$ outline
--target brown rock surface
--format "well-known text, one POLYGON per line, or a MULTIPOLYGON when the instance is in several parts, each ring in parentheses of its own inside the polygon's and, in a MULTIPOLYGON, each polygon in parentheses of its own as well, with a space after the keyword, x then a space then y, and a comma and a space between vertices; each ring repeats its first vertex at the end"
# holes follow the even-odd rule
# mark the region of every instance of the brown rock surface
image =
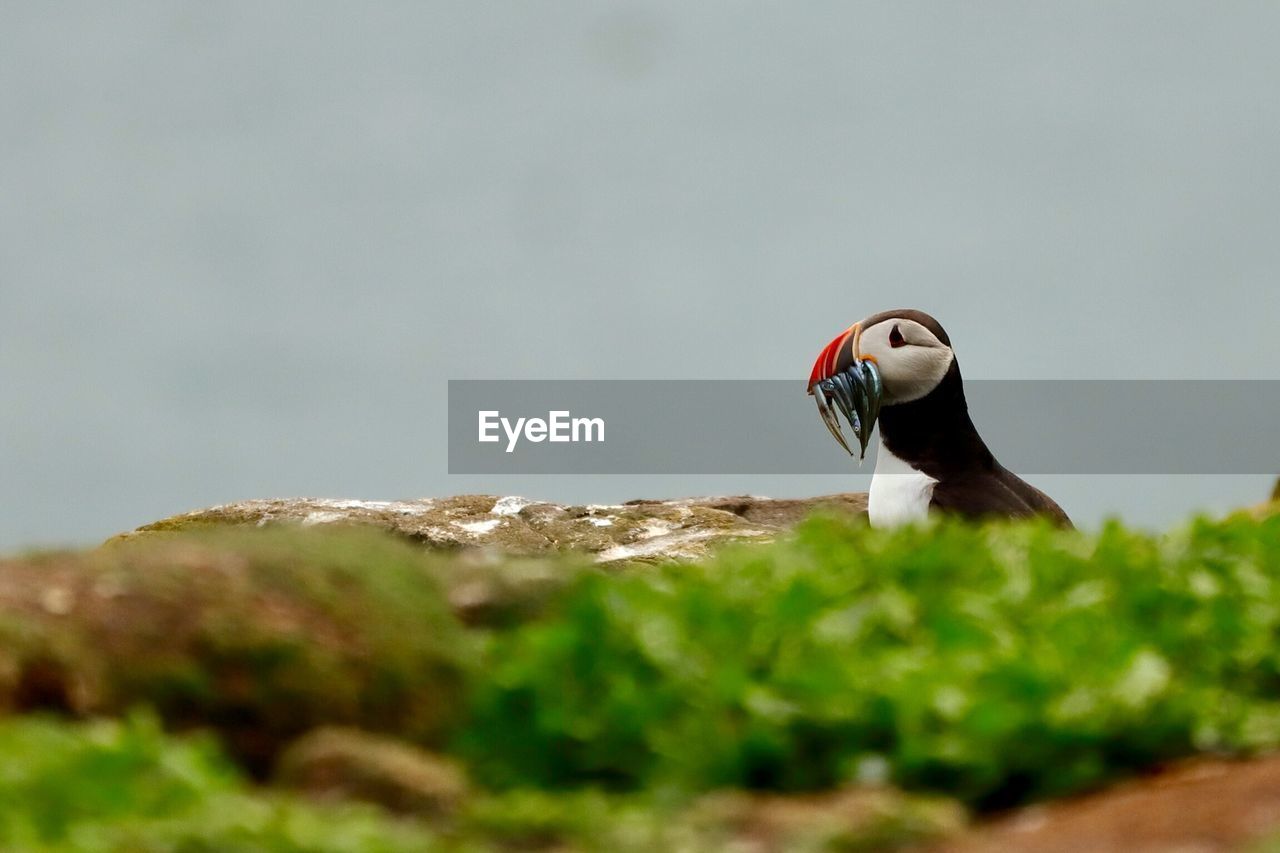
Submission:
POLYGON ((1088 796, 1026 808, 927 849, 932 853, 1122 853, 1226 853, 1280 832, 1280 754, 1249 761, 1196 759, 1157 775, 1132 781, 1088 796))
POLYGON ((510 496, 466 495, 447 498, 394 501, 331 500, 306 498, 244 501, 186 513, 143 526, 116 539, 130 539, 151 534, 222 526, 317 525, 357 525, 377 527, 435 549, 490 550, 517 555, 533 555, 572 550, 593 555, 600 562, 702 557, 713 544, 729 541, 767 539, 818 509, 855 514, 865 513, 866 497, 862 492, 799 499, 775 499, 747 496, 633 501, 620 505, 563 505, 510 496))

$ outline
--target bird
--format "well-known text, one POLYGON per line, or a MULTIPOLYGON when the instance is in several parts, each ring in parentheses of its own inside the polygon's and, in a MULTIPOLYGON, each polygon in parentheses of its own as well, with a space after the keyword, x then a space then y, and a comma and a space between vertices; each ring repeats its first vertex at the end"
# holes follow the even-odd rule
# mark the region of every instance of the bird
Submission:
POLYGON ((852 455, 832 406, 844 414, 864 451, 878 420, 880 442, 868 498, 868 515, 872 527, 891 527, 920 521, 932 514, 955 515, 975 521, 995 517, 1022 518, 1041 516, 1066 529, 1073 526, 1069 516, 1054 500, 1001 465, 980 436, 969 415, 959 364, 946 331, 934 317, 916 309, 897 309, 873 314, 846 329, 821 350, 810 375, 807 392, 815 397, 821 417, 837 441, 852 455))

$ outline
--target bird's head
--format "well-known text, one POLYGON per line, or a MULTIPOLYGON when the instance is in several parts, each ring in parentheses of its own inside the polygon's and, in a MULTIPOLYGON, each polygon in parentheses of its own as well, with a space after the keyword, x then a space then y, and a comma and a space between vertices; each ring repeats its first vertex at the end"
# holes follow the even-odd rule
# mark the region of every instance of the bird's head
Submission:
POLYGON ((910 309, 900 309, 875 314, 852 325, 829 343, 818 356, 809 379, 808 392, 815 397, 822 419, 839 443, 852 454, 841 432, 839 423, 831 407, 833 403, 843 413, 853 429, 863 456, 881 406, 888 406, 910 402, 925 397, 942 383, 955 360, 947 333, 936 320, 923 312, 910 309))

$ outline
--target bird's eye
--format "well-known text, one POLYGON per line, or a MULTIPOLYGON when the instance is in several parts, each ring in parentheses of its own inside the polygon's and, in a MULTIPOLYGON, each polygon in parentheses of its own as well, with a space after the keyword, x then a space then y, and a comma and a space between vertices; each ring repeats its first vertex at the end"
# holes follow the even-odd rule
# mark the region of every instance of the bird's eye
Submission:
POLYGON ((889 335, 889 342, 891 346, 895 348, 900 347, 906 344, 906 342, 900 331, 898 326, 894 324, 889 335))

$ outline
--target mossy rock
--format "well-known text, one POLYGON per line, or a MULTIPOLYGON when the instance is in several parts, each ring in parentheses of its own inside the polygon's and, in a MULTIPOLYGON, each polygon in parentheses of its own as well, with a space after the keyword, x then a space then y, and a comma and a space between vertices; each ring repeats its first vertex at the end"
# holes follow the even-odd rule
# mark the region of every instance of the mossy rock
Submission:
POLYGON ((963 807, 947 798, 909 795, 892 788, 871 786, 840 789, 830 792, 791 795, 726 792, 706 795, 691 809, 686 819, 693 825, 715 830, 720 837, 728 839, 734 848, 781 852, 801 850, 878 851, 898 849, 904 845, 952 835, 965 826, 968 817, 963 807))
POLYGON ((967 824, 965 808, 947 798, 912 795, 887 787, 856 787, 810 794, 765 794, 736 791, 711 792, 691 801, 649 796, 609 795, 597 790, 551 792, 529 789, 475 798, 462 809, 456 822, 459 837, 481 840, 500 849, 627 853, 631 851, 678 850, 694 853, 733 850, 761 853, 793 853, 797 851, 889 851, 951 835, 967 824))
POLYGON ((865 515, 866 494, 850 493, 803 499, 773 499, 748 496, 673 500, 639 500, 620 505, 562 505, 510 496, 473 495, 402 501, 375 501, 308 499, 255 500, 219 506, 167 518, 117 536, 116 540, 129 540, 176 532, 231 527, 313 526, 372 526, 437 551, 478 551, 527 556, 567 552, 585 553, 601 563, 700 558, 723 542, 768 540, 816 510, 865 515))
POLYGON ((462 711, 473 643, 451 612, 437 566, 421 550, 371 530, 230 530, 122 542, 84 554, 55 554, 0 561, 0 710, 56 709, 80 715, 118 713, 136 704, 150 704, 171 727, 211 727, 221 734, 234 754, 256 772, 264 772, 283 743, 320 724, 344 724, 396 734, 423 745, 440 742, 462 711))
POLYGON ((273 780, 276 785, 299 791, 318 800, 357 800, 374 803, 395 812, 434 818, 452 814, 467 794, 467 781, 462 769, 455 763, 400 741, 349 728, 323 727, 307 734, 288 746, 279 759, 273 780))

